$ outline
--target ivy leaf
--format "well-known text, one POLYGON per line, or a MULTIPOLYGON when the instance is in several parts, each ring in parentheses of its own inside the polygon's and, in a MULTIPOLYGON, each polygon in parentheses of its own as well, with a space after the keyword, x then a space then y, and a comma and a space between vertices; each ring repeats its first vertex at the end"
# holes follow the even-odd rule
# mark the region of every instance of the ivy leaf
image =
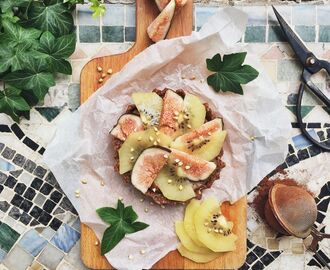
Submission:
POLYGON ((1 7, 2 12, 6 12, 11 10, 14 8, 12 7, 17 7, 22 6, 31 1, 29 0, 14 0, 16 1, 10 0, 1 0, 0 5, 0 9, 1 7))
POLYGON ((42 34, 40 40, 40 44, 38 50, 43 53, 44 53, 50 69, 54 72, 58 72, 71 75, 72 71, 71 66, 69 62, 62 58, 67 58, 75 51, 76 38, 74 34, 66 35, 56 39, 50 32, 46 32, 42 34))
POLYGON ((259 73, 252 67, 248 65, 243 65, 246 56, 246 52, 243 52, 226 55, 225 54, 222 61, 221 55, 217 54, 211 59, 206 59, 207 68, 211 71, 216 72, 209 76, 208 75, 207 81, 210 86, 217 92, 221 91, 225 92, 229 91, 235 93, 243 95, 243 90, 240 84, 246 84, 251 81, 258 77, 259 73))
POLYGON ((150 225, 140 222, 135 222, 138 218, 138 216, 131 206, 125 207, 121 200, 118 200, 116 209, 111 207, 106 207, 100 208, 96 210, 97 213, 104 222, 110 224, 110 227, 105 230, 102 240, 101 246, 101 250, 102 256, 110 251, 123 239, 126 234, 130 234, 145 229, 150 225))
POLYGON ((4 82, 18 88, 33 91, 34 95, 40 100, 42 100, 48 91, 49 87, 56 85, 55 84, 54 77, 52 73, 47 70, 47 66, 43 59, 34 60, 34 59, 26 62, 28 62, 29 69, 25 69, 13 72, 8 74, 3 77, 4 82))
POLYGON ((69 34, 73 32, 73 19, 72 15, 63 3, 57 3, 53 5, 47 6, 37 1, 33 1, 30 6, 28 10, 28 19, 26 22, 27 25, 34 27, 43 31, 47 31, 51 32, 54 36, 58 37, 60 36, 69 34))
POLYGON ((3 23, 4 33, 1 38, 0 43, 1 44, 3 44, 7 46, 14 47, 20 45, 25 46, 25 48, 29 48, 32 46, 37 44, 37 40, 40 36, 41 32, 39 30, 32 28, 26 29, 17 24, 15 24, 7 20, 6 19, 3 23))
POLYGON ((29 111, 30 107, 25 100, 25 99, 20 96, 21 90, 18 89, 13 87, 7 87, 4 91, 0 91, 0 112, 6 113, 7 114, 11 116, 14 121, 18 122, 20 113, 20 111, 29 111))
POLYGON ((91 4, 90 8, 93 12, 93 15, 91 15, 95 18, 99 17, 103 15, 104 15, 104 14, 106 10, 105 5, 103 4, 98 0, 90 0, 88 1, 92 3, 92 6, 91 4))

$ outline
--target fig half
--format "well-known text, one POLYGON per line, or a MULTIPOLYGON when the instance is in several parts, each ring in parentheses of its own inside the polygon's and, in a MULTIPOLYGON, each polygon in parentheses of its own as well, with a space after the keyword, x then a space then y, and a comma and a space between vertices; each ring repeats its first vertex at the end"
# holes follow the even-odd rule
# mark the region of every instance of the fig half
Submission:
POLYGON ((119 139, 123 141, 132 133, 134 132, 141 131, 145 128, 141 120, 138 116, 131 114, 125 114, 120 117, 116 126, 111 130, 110 134, 119 139))
POLYGON ((152 147, 154 148, 149 148, 143 151, 139 157, 134 165, 131 176, 131 181, 134 187, 141 191, 142 193, 146 193, 153 183, 156 178, 163 167, 167 162, 167 155, 171 151, 160 148, 152 147))

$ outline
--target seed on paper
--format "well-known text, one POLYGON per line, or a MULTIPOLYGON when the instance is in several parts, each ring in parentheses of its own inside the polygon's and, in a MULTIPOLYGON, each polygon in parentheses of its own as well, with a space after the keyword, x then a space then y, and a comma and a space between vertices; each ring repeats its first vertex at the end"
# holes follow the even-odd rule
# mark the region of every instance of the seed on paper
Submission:
POLYGON ((145 254, 146 251, 143 249, 141 251, 140 249, 140 254, 143 254, 141 255, 145 254))
POLYGON ((82 185, 83 184, 87 184, 87 180, 81 180, 82 185))
POLYGON ((149 210, 150 209, 146 208, 143 210, 147 213, 149 210))
POLYGON ((100 184, 102 185, 100 186, 102 186, 106 185, 105 184, 102 180, 100 184))
POLYGON ((131 260, 133 259, 133 255, 131 254, 127 257, 131 260))

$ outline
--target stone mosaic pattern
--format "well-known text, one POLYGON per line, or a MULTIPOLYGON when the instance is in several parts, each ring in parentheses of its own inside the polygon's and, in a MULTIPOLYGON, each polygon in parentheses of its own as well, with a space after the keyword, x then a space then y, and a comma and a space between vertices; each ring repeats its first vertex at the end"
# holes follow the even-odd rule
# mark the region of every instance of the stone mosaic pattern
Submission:
MULTIPOLYGON (((78 39, 77 48, 70 60, 73 67, 73 76, 58 75, 57 85, 51 89, 44 102, 31 111, 31 121, 23 120, 20 125, 14 124, 7 125, 0 123, 0 269, 18 270, 22 269, 37 270, 46 269, 53 270, 86 270, 80 259, 80 224, 76 212, 52 175, 42 162, 42 156, 48 143, 56 130, 57 123, 79 107, 79 77, 81 69, 91 58, 125 51, 135 42, 135 6, 131 4, 108 4, 106 15, 101 19, 93 20, 87 6, 79 6, 75 12, 76 31, 78 39)), ((300 134, 295 117, 295 103, 297 96, 298 83, 301 70, 288 44, 280 43, 283 39, 269 7, 261 6, 237 6, 249 13, 248 27, 241 42, 252 43, 258 52, 265 69, 275 83, 289 114, 292 125, 292 139, 288 146, 288 155, 281 168, 293 166, 302 160, 315 157, 323 151, 312 145, 300 134)), ((246 262, 241 269, 304 269, 321 268, 324 264, 315 256, 308 255, 300 239, 277 236, 265 225, 248 240, 248 253, 246 262), (262 247, 257 244, 261 236, 266 240, 262 247)), ((312 51, 320 57, 330 60, 330 6, 301 5, 301 6, 282 6, 277 9, 292 23, 302 39, 308 42, 319 42, 309 44, 312 51)), ((303 115, 311 134, 326 144, 330 144, 330 133, 329 114, 318 100, 307 94, 303 98, 303 115)), ((316 226, 321 227, 329 223, 328 206, 330 199, 330 183, 324 186, 316 199, 319 212, 316 226)), ((217 7, 195 5, 194 29, 199 30, 200 26, 216 11, 217 7)), ((329 91, 329 79, 319 75, 315 79, 319 87, 329 91)), ((330 262, 321 247, 317 253, 326 261, 330 262)))

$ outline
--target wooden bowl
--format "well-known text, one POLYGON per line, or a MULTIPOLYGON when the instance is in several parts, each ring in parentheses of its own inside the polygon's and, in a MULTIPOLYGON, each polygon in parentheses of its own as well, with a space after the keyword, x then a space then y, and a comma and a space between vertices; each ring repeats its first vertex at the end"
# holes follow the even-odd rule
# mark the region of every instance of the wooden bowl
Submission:
POLYGON ((317 217, 317 207, 314 198, 303 188, 296 186, 287 186, 283 184, 275 184, 269 191, 268 201, 265 206, 265 215, 267 223, 275 230, 286 235, 292 235, 301 238, 307 237, 310 233, 311 228, 317 217))

